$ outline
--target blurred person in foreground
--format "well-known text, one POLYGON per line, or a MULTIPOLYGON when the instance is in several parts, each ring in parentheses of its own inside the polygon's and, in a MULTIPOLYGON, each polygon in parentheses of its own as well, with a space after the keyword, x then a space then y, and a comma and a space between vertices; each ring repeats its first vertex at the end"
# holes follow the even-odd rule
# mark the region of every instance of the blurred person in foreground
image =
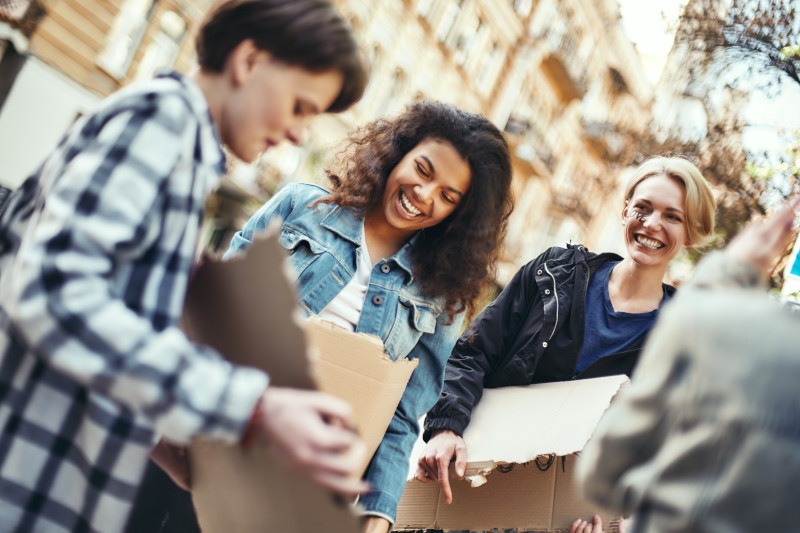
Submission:
POLYGON ((632 517, 629 533, 797 531, 800 526, 800 508, 792 500, 800 480, 800 388, 796 385, 800 369, 800 317, 760 291, 775 258, 784 251, 792 235, 794 212, 800 205, 798 197, 765 220, 755 220, 738 235, 723 252, 715 252, 702 261, 695 274, 661 316, 647 344, 630 386, 613 402, 584 451, 578 465, 577 477, 587 497, 605 508, 632 517))
POLYGON ((364 446, 344 425, 352 410, 349 405, 321 392, 272 387, 262 370, 229 364, 216 350, 192 342, 178 329, 184 297, 200 239, 205 200, 227 169, 222 144, 241 160, 251 162, 270 147, 283 141, 300 144, 309 119, 323 112, 343 111, 360 98, 366 83, 366 69, 351 30, 330 4, 321 0, 234 0, 217 4, 204 21, 196 41, 199 69, 191 77, 170 70, 116 92, 74 125, 37 171, 10 197, 0 218, 0 531, 48 533, 85 532, 115 533, 123 530, 150 455, 179 485, 188 486, 186 463, 179 447, 198 437, 236 444, 248 435, 296 472, 335 492, 349 494, 363 491, 367 485, 351 477, 365 454, 364 446))

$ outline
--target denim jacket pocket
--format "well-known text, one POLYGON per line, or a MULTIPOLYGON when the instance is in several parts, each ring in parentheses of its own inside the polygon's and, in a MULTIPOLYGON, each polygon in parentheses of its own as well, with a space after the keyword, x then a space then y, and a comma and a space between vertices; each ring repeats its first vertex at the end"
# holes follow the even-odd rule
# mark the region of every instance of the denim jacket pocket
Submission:
POLYGON ((280 235, 279 240, 280 244, 286 249, 289 254, 289 262, 295 275, 298 276, 326 249, 316 241, 307 236, 285 227, 280 235))
POLYGON ((435 333, 437 322, 437 314, 431 306, 400 296, 398 300, 397 313, 391 330, 385 343, 387 352, 392 359, 406 358, 418 342, 421 336, 426 333, 431 334, 435 333))

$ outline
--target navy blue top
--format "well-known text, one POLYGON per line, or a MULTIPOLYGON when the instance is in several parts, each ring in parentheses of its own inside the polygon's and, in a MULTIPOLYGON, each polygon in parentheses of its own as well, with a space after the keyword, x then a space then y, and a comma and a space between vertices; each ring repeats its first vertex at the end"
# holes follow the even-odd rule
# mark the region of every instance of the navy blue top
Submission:
MULTIPOLYGON (((584 341, 576 364, 575 375, 579 374, 597 360, 605 356, 624 351, 649 331, 654 325, 659 309, 644 313, 634 313, 618 312, 614 310, 609 296, 608 285, 611 272, 619 262, 609 261, 600 266, 591 280, 587 293, 585 311, 585 326, 584 341)), ((665 288, 662 305, 670 299, 665 288)))

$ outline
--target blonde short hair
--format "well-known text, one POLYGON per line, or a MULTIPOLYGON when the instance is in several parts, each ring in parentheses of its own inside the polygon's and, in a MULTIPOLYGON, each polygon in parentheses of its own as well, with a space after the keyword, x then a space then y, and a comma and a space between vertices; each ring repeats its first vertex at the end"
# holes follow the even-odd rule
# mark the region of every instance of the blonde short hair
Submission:
POLYGON ((658 175, 664 175, 682 184, 686 192, 685 203, 685 210, 687 237, 692 246, 699 246, 708 242, 714 231, 715 202, 710 185, 693 163, 681 157, 668 157, 658 156, 649 159, 643 163, 634 171, 625 188, 625 201, 631 199, 637 186, 647 178, 658 175))

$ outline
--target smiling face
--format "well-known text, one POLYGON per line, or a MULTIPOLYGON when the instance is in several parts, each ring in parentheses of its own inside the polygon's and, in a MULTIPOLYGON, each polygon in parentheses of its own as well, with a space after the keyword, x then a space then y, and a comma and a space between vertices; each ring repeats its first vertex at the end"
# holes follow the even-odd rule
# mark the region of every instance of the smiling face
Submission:
POLYGON ((233 87, 222 104, 217 122, 223 141, 234 154, 245 162, 252 162, 263 152, 285 140, 295 144, 302 143, 305 130, 311 118, 328 109, 338 95, 342 85, 342 75, 337 71, 314 73, 298 67, 287 65, 273 58, 268 52, 259 49, 249 40, 245 40, 233 51, 229 60, 233 87))
POLYGON ((623 222, 625 226, 625 240, 629 256, 638 264, 644 266, 659 266, 665 268, 684 246, 689 244, 686 229, 685 200, 685 189, 681 183, 663 174, 658 174, 644 179, 634 189, 630 199, 626 201, 623 211, 623 222))
POLYGON ((407 238, 420 229, 432 227, 443 221, 454 211, 468 191, 471 181, 471 170, 469 165, 448 142, 436 139, 428 139, 421 142, 404 156, 391 172, 385 186, 382 202, 379 208, 386 223, 397 233, 407 238))

